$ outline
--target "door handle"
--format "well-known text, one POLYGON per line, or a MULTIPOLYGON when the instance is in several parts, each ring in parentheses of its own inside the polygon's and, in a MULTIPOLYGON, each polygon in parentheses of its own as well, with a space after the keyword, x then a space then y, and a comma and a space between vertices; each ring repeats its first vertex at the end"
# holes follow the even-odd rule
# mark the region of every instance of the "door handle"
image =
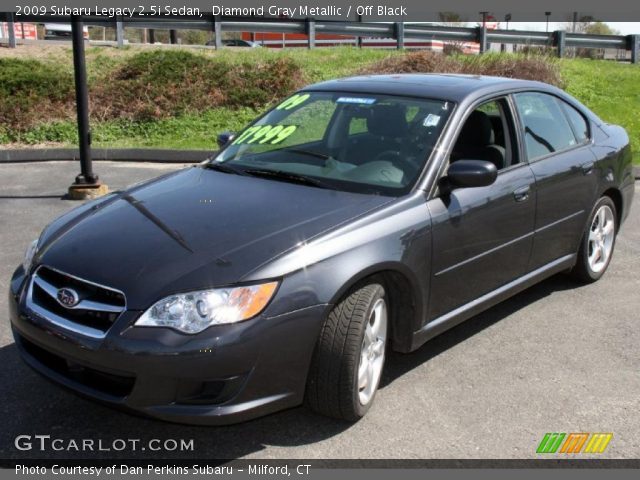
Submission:
POLYGON ((588 175, 591 174, 594 168, 594 162, 592 161, 590 162, 588 162, 581 165, 581 168, 584 175, 588 175))
POLYGON ((513 192, 514 198, 516 202, 521 202, 525 201, 529 198, 530 190, 530 185, 526 185, 528 186, 524 186, 517 189, 513 192))

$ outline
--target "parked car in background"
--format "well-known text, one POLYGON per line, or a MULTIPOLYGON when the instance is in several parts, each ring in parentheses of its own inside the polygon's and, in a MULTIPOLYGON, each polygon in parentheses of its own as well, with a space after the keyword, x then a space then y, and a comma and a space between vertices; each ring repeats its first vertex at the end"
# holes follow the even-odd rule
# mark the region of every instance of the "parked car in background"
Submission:
MULTIPOLYGON (((72 25, 68 23, 44 23, 45 35, 45 40, 71 40, 72 34, 72 25)), ((86 40, 90 39, 89 38, 89 31, 87 26, 83 26, 83 35, 86 40)))
MULTIPOLYGON (((263 47, 259 43, 247 40, 237 39, 223 39, 222 42, 223 46, 228 47, 239 47, 254 48, 258 48, 263 47)), ((215 46, 215 40, 211 40, 206 43, 207 46, 215 46)))
POLYGON ((153 417, 177 422, 214 424, 238 422, 305 403, 317 412, 349 421, 360 419, 372 405, 381 378, 387 349, 407 353, 481 311, 554 274, 568 272, 581 283, 600 280, 610 263, 618 230, 629 213, 634 187, 629 139, 623 128, 606 123, 564 91, 542 83, 491 77, 455 75, 384 75, 348 78, 311 85, 286 99, 235 136, 222 138, 223 148, 213 159, 87 203, 52 222, 30 246, 10 282, 10 317, 16 343, 25 361, 43 375, 87 397, 153 417))

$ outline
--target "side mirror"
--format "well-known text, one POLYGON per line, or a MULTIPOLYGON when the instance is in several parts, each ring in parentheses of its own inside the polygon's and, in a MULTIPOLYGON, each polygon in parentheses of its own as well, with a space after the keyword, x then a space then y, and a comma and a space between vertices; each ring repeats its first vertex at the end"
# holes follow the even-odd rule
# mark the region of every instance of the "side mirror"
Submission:
POLYGON ((222 148, 235 137, 235 133, 233 132, 226 131, 219 134, 218 133, 217 139, 217 143, 219 148, 222 148))
POLYGON ((458 160, 450 164, 446 178, 451 187, 478 187, 487 186, 493 184, 497 177, 497 168, 493 163, 481 160, 458 160))

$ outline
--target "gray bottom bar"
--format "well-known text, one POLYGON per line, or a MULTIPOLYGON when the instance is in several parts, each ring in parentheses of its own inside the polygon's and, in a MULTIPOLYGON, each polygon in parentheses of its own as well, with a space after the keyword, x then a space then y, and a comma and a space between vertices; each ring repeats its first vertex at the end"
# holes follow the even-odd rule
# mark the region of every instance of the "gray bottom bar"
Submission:
POLYGON ((450 469, 370 469, 364 468, 342 469, 310 469, 306 471, 305 463, 302 459, 299 467, 294 466, 274 473, 267 469, 259 469, 261 464, 257 463, 255 469, 250 472, 246 466, 239 471, 236 467, 209 467, 200 467, 196 470, 190 469, 188 473, 157 467, 156 473, 148 473, 147 467, 141 467, 137 470, 126 470, 126 474, 115 461, 115 470, 109 471, 109 467, 97 467, 93 469, 85 466, 83 470, 73 471, 70 466, 48 468, 38 473, 18 473, 14 470, 0 469, 0 479, 11 478, 31 479, 68 478, 134 478, 139 479, 188 477, 193 476, 201 478, 219 478, 240 480, 260 478, 278 479, 297 478, 308 480, 365 479, 370 480, 387 480, 391 477, 395 480, 423 480, 431 478, 441 480, 467 478, 477 480, 511 480, 515 478, 519 480, 540 479, 586 480, 607 478, 607 480, 617 480, 636 479, 639 473, 637 469, 591 469, 587 468, 565 469, 478 469, 472 468, 450 469))

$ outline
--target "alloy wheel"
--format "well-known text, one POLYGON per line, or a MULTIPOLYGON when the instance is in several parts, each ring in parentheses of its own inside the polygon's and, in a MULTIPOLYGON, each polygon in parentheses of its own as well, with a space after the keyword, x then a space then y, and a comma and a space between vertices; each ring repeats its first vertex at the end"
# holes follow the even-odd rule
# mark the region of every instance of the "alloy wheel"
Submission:
POLYGON ((599 273, 607 266, 613 247, 615 232, 615 223, 613 211, 608 205, 602 205, 597 211, 590 227, 588 241, 588 263, 591 270, 595 273, 599 273))
POLYGON ((387 323, 388 319, 386 302, 380 297, 373 306, 366 326, 362 345, 358 373, 358 390, 359 400, 362 405, 367 405, 370 401, 377 388, 381 375, 384 362, 385 351, 387 332, 387 323))

